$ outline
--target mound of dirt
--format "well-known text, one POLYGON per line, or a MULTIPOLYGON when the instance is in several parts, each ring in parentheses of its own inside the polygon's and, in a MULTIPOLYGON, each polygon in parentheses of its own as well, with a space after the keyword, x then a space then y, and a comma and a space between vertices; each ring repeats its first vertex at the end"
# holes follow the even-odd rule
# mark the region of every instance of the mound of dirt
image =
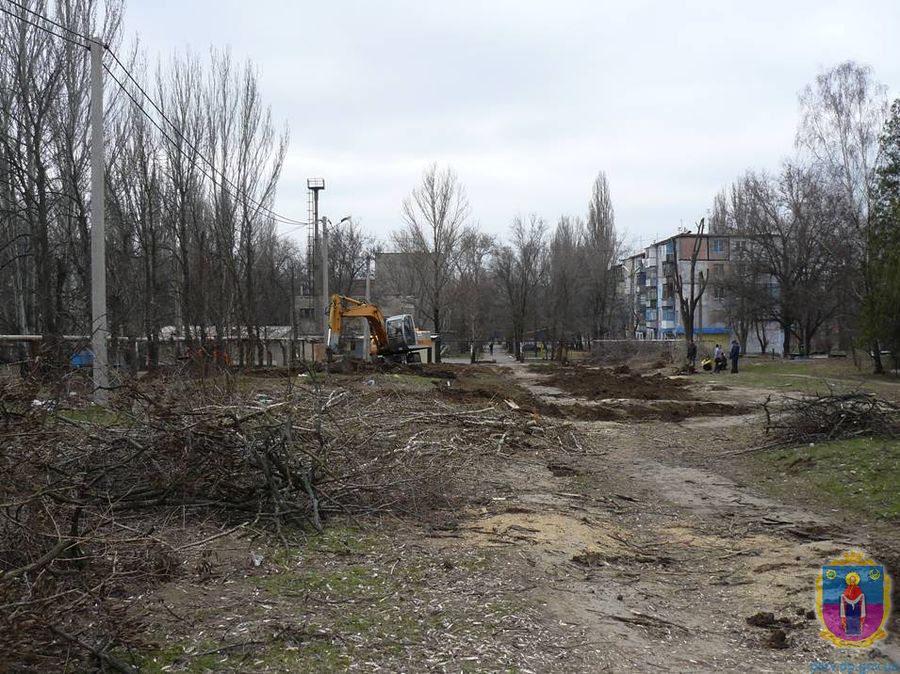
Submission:
POLYGON ((446 380, 434 381, 435 389, 442 397, 461 403, 480 405, 510 401, 517 406, 516 411, 526 414, 535 414, 555 418, 591 421, 606 421, 622 419, 622 415, 614 410, 601 406, 591 406, 578 404, 558 405, 544 401, 516 384, 502 379, 482 380, 471 380, 467 378, 451 382, 449 387, 446 380))
POLYGON ((572 366, 555 369, 541 383, 555 387, 577 396, 592 400, 623 398, 642 400, 693 400, 683 381, 656 374, 643 376, 625 367, 612 368, 572 366))

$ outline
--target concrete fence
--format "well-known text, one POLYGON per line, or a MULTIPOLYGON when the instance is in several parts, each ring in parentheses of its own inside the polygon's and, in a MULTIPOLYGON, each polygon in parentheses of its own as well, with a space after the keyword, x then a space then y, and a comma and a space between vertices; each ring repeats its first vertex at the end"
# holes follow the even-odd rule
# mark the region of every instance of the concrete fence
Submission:
POLYGON ((593 357, 601 361, 622 362, 633 360, 638 360, 650 362, 661 360, 667 363, 677 362, 686 358, 686 343, 682 340, 638 340, 611 339, 607 340, 591 340, 591 353, 593 357))

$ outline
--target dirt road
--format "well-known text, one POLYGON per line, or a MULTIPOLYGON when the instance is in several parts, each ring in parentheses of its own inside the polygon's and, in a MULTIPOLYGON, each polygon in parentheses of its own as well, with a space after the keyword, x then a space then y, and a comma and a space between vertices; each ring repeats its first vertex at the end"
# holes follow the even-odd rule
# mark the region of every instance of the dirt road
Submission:
MULTIPOLYGON (((460 529, 461 538, 435 539, 435 545, 468 545, 496 548, 513 573, 534 586, 532 594, 544 603, 555 620, 587 642, 580 662, 568 662, 568 670, 699 672, 703 671, 808 672, 816 661, 888 662, 876 654, 838 651, 821 639, 814 612, 815 578, 819 566, 846 550, 870 544, 865 535, 848 536, 838 514, 810 512, 771 500, 703 466, 733 449, 752 433, 753 416, 695 417, 679 423, 645 420, 638 422, 576 421, 571 443, 561 444, 556 455, 512 456, 497 463, 485 485, 485 506, 468 514, 460 529)), ((559 402, 562 392, 547 386, 540 375, 506 360, 518 382, 545 400, 559 402)), ((731 390, 712 394, 719 401, 744 402, 755 393, 731 390)))
MULTIPOLYGON (((737 453, 759 442, 760 419, 753 404, 767 395, 763 390, 729 386, 727 377, 668 378, 658 374, 646 377, 625 368, 547 368, 518 364, 498 352, 499 365, 447 365, 336 373, 325 386, 348 406, 334 428, 368 434, 367 414, 381 413, 402 399, 406 421, 383 424, 381 442, 407 451, 426 441, 447 455, 447 472, 416 487, 414 504, 381 507, 361 518, 333 516, 319 535, 296 532, 286 546, 254 531, 236 532, 226 522, 190 551, 169 583, 127 600, 127 614, 145 637, 133 660, 145 671, 284 672, 400 671, 407 672, 772 672, 861 671, 860 664, 890 667, 887 657, 900 660, 892 643, 864 652, 839 651, 820 638, 815 606, 815 579, 821 565, 851 549, 865 549, 898 573, 897 535, 874 522, 845 521, 844 512, 779 502, 761 492, 758 474, 742 473, 737 453)), ((267 402, 280 405, 279 379, 259 378, 241 385, 265 390, 267 402)))

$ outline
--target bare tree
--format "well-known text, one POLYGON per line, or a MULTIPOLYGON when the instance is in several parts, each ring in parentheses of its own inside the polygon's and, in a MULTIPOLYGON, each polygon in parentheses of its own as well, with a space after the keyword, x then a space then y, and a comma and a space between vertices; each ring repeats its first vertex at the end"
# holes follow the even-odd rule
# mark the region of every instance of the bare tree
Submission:
POLYGON ((167 281, 171 269, 169 233, 163 222, 163 186, 162 137, 136 104, 131 104, 119 121, 114 152, 107 173, 110 184, 107 197, 110 223, 109 231, 114 240, 107 257, 110 279, 111 331, 113 335, 122 334, 132 338, 141 333, 146 339, 148 364, 152 370, 159 365, 159 337, 163 322, 167 281), (134 303, 134 297, 141 297, 145 301, 134 303))
POLYGON ((708 230, 711 235, 723 234, 731 230, 728 206, 728 202, 725 191, 723 190, 715 195, 712 209, 709 213, 707 220, 708 224, 708 230))
POLYGON ((460 240, 460 253, 457 259, 457 272, 456 293, 461 313, 464 317, 470 343, 470 360, 473 364, 477 360, 476 345, 481 332, 483 314, 487 301, 485 296, 490 290, 487 280, 487 272, 491 254, 495 246, 494 238, 477 230, 477 227, 465 227, 460 240))
MULTIPOLYGON (((89 232, 86 214, 89 207, 86 158, 88 138, 87 53, 84 48, 41 31, 24 8, 12 7, 0 17, 0 118, 4 122, 0 134, 3 151, 4 207, 12 222, 5 228, 12 238, 15 254, 8 271, 15 275, 11 284, 17 291, 17 323, 44 334, 45 362, 58 362, 62 359, 61 336, 69 328, 83 329, 90 323, 86 313, 87 281, 85 251, 89 232)), ((118 2, 49 3, 40 0, 27 2, 27 8, 79 32, 99 36, 108 43, 117 44, 121 6, 118 2)))
POLYGON ((522 347, 527 319, 533 314, 535 294, 545 274, 546 246, 545 240, 546 226, 545 221, 532 213, 527 223, 519 216, 514 218, 511 229, 512 237, 510 244, 499 246, 494 255, 494 272, 506 301, 507 310, 511 321, 515 355, 518 360, 525 360, 522 347))
POLYGON ((846 277, 848 261, 842 256, 843 246, 840 224, 845 215, 846 205, 841 196, 830 191, 824 178, 814 168, 786 163, 776 181, 767 176, 748 173, 742 187, 749 200, 745 218, 738 228, 747 233, 750 244, 746 250, 752 270, 773 280, 771 302, 772 318, 780 323, 784 336, 783 348, 785 356, 791 353, 791 338, 795 334, 800 338, 804 352, 809 351, 813 337, 826 320, 834 316, 844 299, 839 291, 842 281, 846 277))
POLYGON ((772 312, 773 297, 771 297, 766 279, 756 268, 745 260, 739 260, 729 271, 722 284, 725 291, 725 313, 728 324, 737 337, 743 353, 747 351, 747 342, 752 330, 759 341, 761 350, 765 352, 768 343, 766 327, 772 312))
POLYGON ((260 341, 260 317, 257 310, 259 298, 256 287, 256 244, 264 225, 270 216, 263 210, 272 206, 288 143, 287 128, 279 136, 275 131, 270 107, 264 106, 259 89, 258 74, 249 60, 244 65, 239 84, 236 187, 241 195, 239 213, 239 241, 244 290, 243 298, 244 320, 251 343, 255 342, 259 364, 263 364, 263 347, 260 341))
POLYGON ((217 326, 220 336, 227 325, 240 324, 246 329, 248 351, 240 350, 241 364, 246 358, 252 362, 255 354, 259 364, 264 358, 260 339, 255 286, 256 241, 260 227, 268 216, 266 210, 272 203, 286 148, 287 132, 278 137, 272 123, 270 110, 262 106, 256 72, 249 62, 237 70, 229 52, 212 52, 209 86, 205 96, 207 133, 206 141, 217 170, 212 175, 213 188, 212 195, 214 231, 220 269, 218 275, 223 288, 223 302, 217 309, 217 326))
POLYGON ((210 238, 208 223, 204 218, 202 161, 197 153, 203 144, 204 132, 202 98, 202 72, 199 59, 189 52, 172 57, 165 67, 161 64, 157 68, 156 81, 157 99, 166 115, 178 129, 178 133, 171 133, 162 146, 162 160, 167 169, 164 175, 164 195, 162 206, 174 257, 175 273, 172 281, 178 300, 174 321, 190 344, 195 336, 193 331, 199 328, 199 339, 205 340, 208 320, 206 288, 207 284, 209 260, 199 251, 207 250, 210 238))
MULTIPOLYGON (((812 85, 807 86, 800 95, 802 118, 797 134, 797 145, 809 153, 817 166, 843 196, 845 221, 841 224, 847 236, 843 250, 852 255, 847 282, 856 314, 876 300, 875 267, 872 263, 873 248, 880 244, 875 240, 872 207, 877 177, 875 171, 878 161, 879 135, 887 115, 886 87, 876 80, 870 67, 847 61, 820 74, 812 85)), ((876 340, 871 346, 875 373, 883 372, 879 346, 876 340)))
POLYGON ((704 237, 705 219, 701 218, 697 226, 697 235, 692 238, 692 247, 689 263, 687 279, 683 278, 676 264, 673 276, 674 287, 679 300, 680 312, 687 342, 693 341, 694 333, 695 317, 698 305, 706 289, 709 280, 708 276, 696 270, 697 262, 706 241, 704 237))
POLYGON ((373 236, 365 234, 358 222, 351 220, 346 224, 330 229, 328 233, 329 285, 336 292, 346 295, 350 294, 353 281, 364 277, 368 259, 380 253, 381 248, 373 236))
POLYGON ((453 170, 449 168, 442 170, 435 163, 424 171, 421 184, 413 190, 403 203, 404 228, 393 234, 393 242, 399 252, 422 256, 426 261, 417 271, 422 297, 426 304, 434 331, 440 333, 443 326, 443 313, 447 303, 447 290, 452 278, 456 257, 459 253, 459 245, 470 210, 464 187, 453 170))
MULTIPOLYGON (((150 364, 157 362, 159 335, 163 324, 174 323, 205 340, 209 323, 215 322, 220 336, 240 324, 258 341, 260 323, 269 319, 267 304, 260 301, 260 286, 274 277, 283 282, 290 266, 275 254, 270 212, 287 137, 274 131, 269 110, 263 105, 256 72, 250 65, 235 69, 228 54, 214 53, 207 73, 190 53, 157 68, 155 92, 162 116, 119 67, 119 60, 139 81, 145 77, 144 58, 136 47, 109 64, 105 117, 107 124, 107 245, 111 334, 147 338, 150 364), (202 155, 217 167, 211 171, 202 155), (147 118, 152 115, 162 132, 147 118)), ((14 8, 0 16, 0 286, 12 299, 0 312, 5 332, 41 332, 45 337, 45 361, 62 361, 61 336, 67 332, 85 333, 90 327, 89 288, 90 195, 89 172, 89 65, 87 49, 39 29, 26 9, 14 8)), ((27 8, 83 35, 96 35, 115 52, 121 43, 121 0, 49 3, 44 0, 22 0, 27 8)))

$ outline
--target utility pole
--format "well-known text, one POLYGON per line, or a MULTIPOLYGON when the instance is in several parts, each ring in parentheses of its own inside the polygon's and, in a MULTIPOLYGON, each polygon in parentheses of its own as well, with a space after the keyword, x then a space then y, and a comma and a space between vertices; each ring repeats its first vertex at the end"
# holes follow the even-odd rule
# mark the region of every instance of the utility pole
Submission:
POLYGON ((289 369, 293 370, 295 358, 296 328, 295 303, 296 303, 295 284, 295 267, 292 260, 291 265, 290 305, 290 321, 291 323, 290 338, 289 369))
MULTIPOLYGON (((329 325, 330 303, 328 273, 328 240, 327 227, 328 219, 324 215, 321 219, 322 227, 322 276, 323 298, 324 313, 323 320, 323 338, 327 348, 329 325)), ((351 220, 351 216, 346 216, 339 221, 338 225, 342 224, 351 220)))
MULTIPOLYGON (((370 329, 368 320, 364 320, 364 333, 363 342, 364 348, 363 359, 366 363, 370 360, 371 349, 370 340, 370 329)), ((366 256, 365 296, 365 299, 368 304, 371 300, 370 295, 370 268, 372 257, 367 251, 366 256)))
MULTIPOLYGON (((309 178, 307 182, 308 192, 308 214, 310 225, 310 236, 307 249, 307 267, 308 279, 306 292, 308 296, 309 307, 312 311, 314 321, 319 309, 316 305, 317 291, 316 267, 320 262, 320 255, 321 245, 319 237, 319 192, 325 189, 325 182, 323 178, 309 178)), ((327 307, 322 307, 322 312, 327 311, 327 307)))
POLYGON ((99 405, 105 405, 107 401, 108 379, 106 269, 105 242, 105 166, 104 162, 102 57, 104 50, 103 42, 95 36, 90 43, 91 71, 91 266, 92 319, 91 330, 93 357, 94 402, 99 405))
POLYGON ((329 312, 330 304, 329 300, 328 267, 328 249, 327 226, 327 218, 323 216, 321 220, 322 226, 322 268, 323 308, 324 312, 323 317, 323 342, 328 348, 329 312))

